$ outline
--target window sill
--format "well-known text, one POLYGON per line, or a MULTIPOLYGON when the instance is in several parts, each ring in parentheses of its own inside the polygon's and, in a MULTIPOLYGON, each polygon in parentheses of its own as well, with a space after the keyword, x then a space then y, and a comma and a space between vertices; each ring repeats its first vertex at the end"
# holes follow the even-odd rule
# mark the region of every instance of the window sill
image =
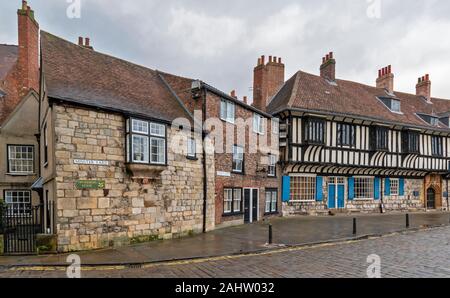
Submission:
POLYGON ((241 212, 236 212, 232 213, 223 213, 222 217, 230 217, 237 216, 241 216, 245 213, 241 212))
POLYGON ((232 174, 240 175, 244 176, 246 174, 244 172, 232 171, 232 174))
POLYGON ((128 163, 127 162, 126 167, 131 173, 132 178, 139 178, 156 179, 160 179, 160 174, 164 171, 167 166, 167 165, 142 164, 136 163, 128 163))
POLYGON ((314 200, 289 200, 289 202, 298 203, 314 203, 318 201, 314 200))
POLYGON ((263 214, 266 216, 277 215, 280 213, 277 211, 273 212, 267 212, 263 214))
POLYGON ((267 175, 268 178, 277 178, 277 176, 275 175, 267 175))
POLYGON ((220 118, 221 121, 234 125, 235 125, 235 122, 232 122, 228 120, 220 118))
POLYGON ((21 177, 32 176, 36 176, 36 173, 6 173, 6 175, 11 176, 18 177, 23 176, 21 177))
POLYGON ((194 161, 197 161, 199 159, 197 157, 193 156, 186 156, 186 159, 194 161))

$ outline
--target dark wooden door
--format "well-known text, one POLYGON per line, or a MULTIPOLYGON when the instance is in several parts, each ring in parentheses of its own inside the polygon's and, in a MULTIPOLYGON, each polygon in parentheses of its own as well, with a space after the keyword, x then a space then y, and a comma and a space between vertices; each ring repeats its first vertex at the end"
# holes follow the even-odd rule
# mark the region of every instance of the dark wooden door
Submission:
POLYGON ((244 221, 245 223, 249 223, 250 221, 250 205, 251 193, 250 189, 245 189, 244 192, 244 221))
POLYGON ((256 222, 258 219, 258 191, 257 189, 253 189, 252 192, 253 192, 252 199, 252 222, 256 222))
POLYGON ((435 209, 436 207, 436 196, 435 192, 433 188, 429 188, 427 191, 427 209, 435 209))

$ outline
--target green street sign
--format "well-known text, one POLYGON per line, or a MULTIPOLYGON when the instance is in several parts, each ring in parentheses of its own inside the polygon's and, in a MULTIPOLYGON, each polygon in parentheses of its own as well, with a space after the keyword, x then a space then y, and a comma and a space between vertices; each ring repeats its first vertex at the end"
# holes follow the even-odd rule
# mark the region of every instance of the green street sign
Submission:
POLYGON ((76 182, 76 188, 79 189, 104 189, 105 187, 105 181, 101 180, 80 180, 76 182))

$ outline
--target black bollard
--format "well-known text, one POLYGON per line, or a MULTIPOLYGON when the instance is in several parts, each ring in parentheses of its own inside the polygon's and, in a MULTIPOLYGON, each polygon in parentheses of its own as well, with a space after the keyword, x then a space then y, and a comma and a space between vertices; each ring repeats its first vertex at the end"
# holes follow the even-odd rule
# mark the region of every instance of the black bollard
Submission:
POLYGON ((353 218, 353 235, 356 235, 357 233, 357 225, 356 218, 353 218))
POLYGON ((410 228, 410 221, 409 214, 406 214, 406 228, 410 228))
POLYGON ((273 225, 269 224, 269 242, 267 243, 272 244, 273 242, 273 231, 272 226, 273 225))

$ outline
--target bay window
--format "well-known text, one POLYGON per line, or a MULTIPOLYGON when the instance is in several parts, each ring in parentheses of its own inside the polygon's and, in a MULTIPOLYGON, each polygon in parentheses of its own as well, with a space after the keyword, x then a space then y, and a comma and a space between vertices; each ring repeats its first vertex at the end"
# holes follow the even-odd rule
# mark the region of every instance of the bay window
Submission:
POLYGON ((321 145, 325 144, 325 122, 323 119, 309 118, 305 120, 304 140, 305 142, 311 144, 321 145))
POLYGON ((130 119, 127 125, 127 131, 128 135, 127 140, 127 149, 128 147, 127 161, 134 163, 153 164, 161 165, 166 163, 166 126, 162 124, 135 119, 130 119))

